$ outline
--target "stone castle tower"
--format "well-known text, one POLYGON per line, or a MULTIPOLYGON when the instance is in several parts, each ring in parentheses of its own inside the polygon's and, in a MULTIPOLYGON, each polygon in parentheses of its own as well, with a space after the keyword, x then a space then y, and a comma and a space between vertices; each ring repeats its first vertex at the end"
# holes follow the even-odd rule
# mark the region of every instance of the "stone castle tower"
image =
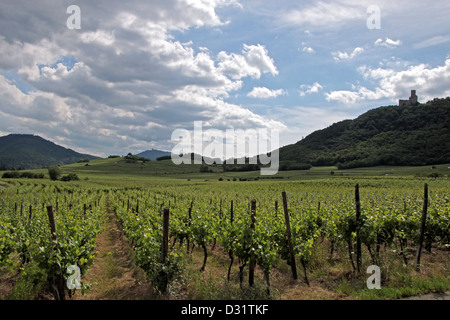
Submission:
POLYGON ((399 100, 399 106, 414 106, 418 104, 418 98, 416 94, 416 90, 411 90, 411 95, 409 99, 410 100, 399 100))

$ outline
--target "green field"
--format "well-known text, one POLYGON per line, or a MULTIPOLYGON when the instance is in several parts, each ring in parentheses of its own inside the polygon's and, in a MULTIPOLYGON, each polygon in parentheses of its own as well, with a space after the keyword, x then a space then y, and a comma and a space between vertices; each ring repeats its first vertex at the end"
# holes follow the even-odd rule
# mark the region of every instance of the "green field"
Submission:
MULTIPOLYGON (((450 177, 450 164, 445 164, 433 166, 417 166, 413 167, 397 166, 385 166, 339 170, 335 167, 314 167, 309 170, 293 171, 279 171, 275 176, 261 176, 260 171, 240 172, 223 172, 222 165, 215 165, 209 166, 211 173, 200 173, 201 165, 193 164, 174 165, 171 160, 142 162, 138 161, 133 164, 122 158, 92 160, 88 163, 77 163, 69 165, 61 166, 62 174, 75 173, 83 180, 98 181, 116 181, 125 183, 131 181, 138 183, 146 183, 150 181, 161 181, 161 179, 193 180, 212 181, 220 179, 227 180, 239 179, 258 180, 301 180, 358 177, 365 178, 369 177, 378 178, 424 178, 437 176, 444 179, 450 177)), ((39 169, 35 170, 25 170, 35 173, 43 173, 47 175, 47 169, 39 169)))
MULTIPOLYGON (((130 162, 123 158, 112 158, 61 166, 61 175, 76 174, 80 180, 66 182, 49 180, 47 169, 30 170, 45 175, 45 179, 0 179, 0 283, 15 283, 15 286, 0 287, 0 299, 39 299, 46 291, 58 299, 55 288, 49 289, 48 280, 55 284, 59 273, 67 280, 64 270, 75 263, 81 267, 83 287, 87 297, 102 297, 99 276, 117 277, 117 259, 104 264, 101 259, 114 259, 113 250, 103 248, 112 236, 108 233, 117 229, 127 242, 122 245, 130 249, 130 260, 143 276, 138 283, 147 283, 156 290, 151 295, 131 294, 120 299, 134 297, 176 299, 396 299, 413 295, 450 290, 450 194, 449 165, 414 167, 381 167, 338 170, 334 167, 315 167, 305 171, 283 171, 274 176, 261 176, 259 172, 223 172, 222 166, 210 166, 210 173, 200 173, 200 165, 174 166, 171 161, 130 162), (415 255, 418 247, 425 183, 429 189, 427 226, 420 269, 415 268, 415 255), (298 280, 294 281, 290 266, 285 262, 289 259, 282 193, 286 191, 298 280), (170 211, 168 259, 161 263, 163 210, 166 206, 170 211), (381 290, 369 290, 366 286, 366 267, 377 264, 381 269, 381 290), (54 207, 58 243, 51 242, 46 205, 54 207), (355 227, 355 187, 357 183, 360 191, 361 219, 360 230, 355 227), (250 281, 250 261, 254 261, 254 280, 250 281), (161 270, 165 271, 167 286, 161 285, 161 270), (361 256, 361 264, 357 264, 357 251, 361 256), (361 250, 357 250, 357 242, 361 243, 361 250), (107 270, 97 270, 104 265, 107 270)), ((68 291, 74 298, 82 296, 80 290, 68 291)), ((105 291, 110 294, 115 290, 108 287, 105 291)))

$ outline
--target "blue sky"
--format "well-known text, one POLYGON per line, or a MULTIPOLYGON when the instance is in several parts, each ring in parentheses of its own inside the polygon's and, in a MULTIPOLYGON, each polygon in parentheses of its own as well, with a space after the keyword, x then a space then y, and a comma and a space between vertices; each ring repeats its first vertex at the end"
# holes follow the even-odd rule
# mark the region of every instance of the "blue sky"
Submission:
POLYGON ((410 90, 416 89, 420 101, 450 96, 450 2, 403 1, 331 1, 189 0, 143 1, 44 1, 8 0, 0 2, 0 135, 11 133, 33 133, 79 151, 99 155, 135 153, 153 148, 171 150, 175 143, 169 140, 175 129, 192 129, 195 121, 204 121, 204 127, 221 130, 266 128, 280 130, 280 145, 293 144, 315 130, 324 128, 338 121, 353 118, 374 107, 397 104, 399 99, 409 98, 410 90), (65 10, 74 3, 80 7, 81 29, 70 30, 65 23, 70 16, 65 10), (379 9, 380 29, 368 29, 367 24, 371 5, 379 9))

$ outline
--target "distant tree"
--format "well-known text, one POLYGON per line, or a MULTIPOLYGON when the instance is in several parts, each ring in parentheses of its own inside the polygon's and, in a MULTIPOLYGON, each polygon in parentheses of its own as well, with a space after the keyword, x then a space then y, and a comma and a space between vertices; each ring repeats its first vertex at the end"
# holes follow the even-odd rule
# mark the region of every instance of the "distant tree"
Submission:
POLYGON ((159 157, 155 160, 160 161, 165 160, 169 160, 171 159, 171 155, 167 155, 159 157))
POLYGON ((23 172, 20 174, 20 178, 34 178, 34 174, 30 172, 23 172))
POLYGON ((212 170, 207 166, 209 165, 202 164, 200 167, 200 171, 201 173, 205 173, 212 172, 212 170))
POLYGON ((38 173, 24 172, 20 173, 19 171, 9 171, 11 172, 7 172, 3 173, 2 178, 23 178, 36 179, 40 179, 44 178, 44 174, 41 173, 37 174, 38 173))
POLYGON ((73 173, 69 174, 65 176, 61 177, 61 181, 75 181, 80 180, 77 174, 76 174, 73 173))
POLYGON ((9 171, 11 172, 7 172, 3 173, 2 178, 19 178, 20 175, 19 172, 15 171, 9 171))
POLYGON ((51 167, 47 169, 51 180, 53 181, 58 180, 61 174, 61 171, 59 167, 51 167))
POLYGON ((127 156, 123 157, 125 158, 127 163, 136 163, 137 161, 141 161, 145 163, 146 162, 150 161, 150 159, 144 157, 140 157, 136 155, 134 155, 130 153, 128 153, 127 156))

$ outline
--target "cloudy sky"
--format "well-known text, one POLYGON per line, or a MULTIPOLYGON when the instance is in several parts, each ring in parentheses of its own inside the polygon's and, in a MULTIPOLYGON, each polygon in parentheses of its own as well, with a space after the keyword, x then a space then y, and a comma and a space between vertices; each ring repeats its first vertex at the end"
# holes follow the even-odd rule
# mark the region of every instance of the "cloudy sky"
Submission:
POLYGON ((32 133, 76 150, 97 155, 136 153, 152 148, 172 150, 171 133, 177 129, 192 130, 195 121, 203 121, 204 129, 279 129, 281 146, 294 143, 310 133, 344 119, 351 119, 374 107, 397 104, 399 99, 409 98, 410 89, 416 89, 421 102, 450 95, 450 2, 417 0, 379 1, 322 0, 318 1, 277 0, 148 0, 144 1, 84 0, 1 0, 0 5, 0 135, 12 133, 32 133), (71 28, 77 21, 74 11, 66 11, 71 4, 80 7, 80 29, 71 28))

